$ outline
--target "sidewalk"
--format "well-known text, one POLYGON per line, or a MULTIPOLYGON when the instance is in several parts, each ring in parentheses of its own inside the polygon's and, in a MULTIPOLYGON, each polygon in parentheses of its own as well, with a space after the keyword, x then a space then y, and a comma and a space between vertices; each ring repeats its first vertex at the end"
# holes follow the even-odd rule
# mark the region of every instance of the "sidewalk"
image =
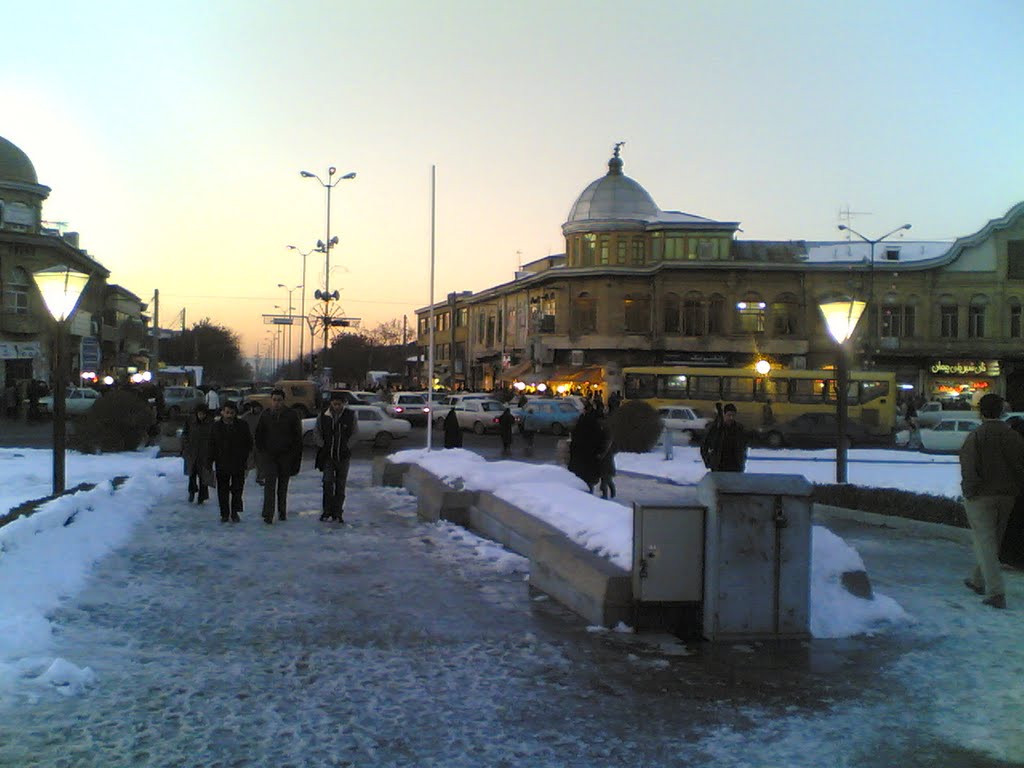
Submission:
MULTIPOLYGON (((1018 640, 1024 591, 1021 574, 1009 574, 1009 612, 987 610, 959 584, 970 563, 970 551, 957 544, 840 520, 833 528, 862 554, 876 589, 898 600, 915 620, 874 637, 792 644, 684 645, 672 637, 593 631, 552 601, 528 593, 524 579, 527 563, 454 526, 419 522, 414 499, 401 489, 372 487, 369 461, 353 464, 345 527, 318 523, 318 475, 307 470, 294 481, 289 521, 268 527, 258 519, 259 488, 249 480, 243 524, 221 526, 215 507, 184 504, 184 488, 140 524, 128 545, 99 563, 90 585, 59 612, 55 654, 97 674, 97 683, 76 697, 38 689, 4 705, 0 725, 0 766, 452 766, 787 766, 992 768, 1024 764, 1019 714, 1024 706, 1024 645, 1018 640)), ((619 476, 619 501, 679 492, 657 481, 619 476)))

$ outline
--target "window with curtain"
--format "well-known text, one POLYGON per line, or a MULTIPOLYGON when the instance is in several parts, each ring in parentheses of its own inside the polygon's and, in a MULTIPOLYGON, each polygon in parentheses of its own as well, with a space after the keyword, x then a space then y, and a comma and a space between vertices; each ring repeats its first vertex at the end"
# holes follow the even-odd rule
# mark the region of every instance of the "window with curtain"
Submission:
POLYGON ((663 332, 669 334, 678 334, 681 330, 681 320, 680 315, 681 303, 678 294, 670 292, 665 295, 663 309, 663 332))
POLYGON ((771 313, 773 333, 777 336, 790 336, 798 333, 798 326, 797 322, 799 307, 796 296, 787 293, 777 297, 770 307, 771 313))
POLYGON ((721 335, 725 333, 725 297, 719 294, 713 294, 710 298, 708 303, 707 322, 707 333, 713 335, 721 335))
POLYGON ((972 298, 968 308, 968 323, 967 334, 969 338, 985 338, 986 334, 986 314, 988 302, 988 298, 983 295, 977 295, 972 298))
POLYGON ((688 292, 684 298, 682 309, 682 333, 686 336, 704 336, 705 323, 704 306, 701 295, 697 292, 688 292))
POLYGON ((572 309, 571 326, 574 333, 583 334, 596 332, 597 320, 597 301, 586 292, 581 292, 573 302, 572 309))
POLYGON ((939 334, 941 338, 958 338, 959 309, 954 297, 947 295, 943 295, 939 301, 940 305, 939 320, 939 334))
POLYGON ((736 305, 736 328, 738 333, 747 333, 756 334, 763 333, 765 329, 766 304, 757 293, 749 292, 736 305))

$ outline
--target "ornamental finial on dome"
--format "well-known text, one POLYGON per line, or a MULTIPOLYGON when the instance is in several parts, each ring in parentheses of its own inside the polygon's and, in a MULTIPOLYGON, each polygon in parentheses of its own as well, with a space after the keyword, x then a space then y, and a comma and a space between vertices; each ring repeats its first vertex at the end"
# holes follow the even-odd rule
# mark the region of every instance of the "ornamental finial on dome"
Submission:
POLYGON ((608 162, 609 170, 608 175, 622 175, 623 160, 620 157, 620 149, 625 143, 625 141, 621 141, 614 144, 613 152, 613 156, 608 162))

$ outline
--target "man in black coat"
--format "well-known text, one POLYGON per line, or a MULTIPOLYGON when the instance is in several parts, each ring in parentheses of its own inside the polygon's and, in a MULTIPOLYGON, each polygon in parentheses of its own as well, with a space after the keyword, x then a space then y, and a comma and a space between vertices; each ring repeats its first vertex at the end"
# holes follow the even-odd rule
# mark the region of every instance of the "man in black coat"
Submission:
POLYGON ((285 394, 280 388, 272 391, 270 407, 262 413, 256 428, 254 439, 257 456, 257 462, 264 480, 263 520, 270 525, 274 522, 275 501, 279 521, 287 520, 287 493, 290 477, 297 474, 301 466, 302 452, 302 438, 301 421, 295 411, 284 406, 285 394))
POLYGON ((243 504, 242 496, 249 456, 252 449, 253 441, 248 424, 237 418, 237 406, 232 401, 226 401, 221 409, 221 420, 213 423, 211 439, 211 461, 215 466, 221 522, 239 522, 243 504))
POLYGON ((356 431, 355 413, 346 407, 346 396, 340 392, 333 392, 331 396, 328 409, 318 417, 316 429, 318 445, 315 467, 323 473, 323 489, 321 521, 333 520, 342 524, 347 480, 351 456, 349 443, 356 431))
POLYGON ((748 443, 747 435, 742 425, 736 421, 736 406, 729 402, 719 414, 706 434, 701 447, 701 455, 707 468, 712 471, 721 471, 744 472, 748 443))

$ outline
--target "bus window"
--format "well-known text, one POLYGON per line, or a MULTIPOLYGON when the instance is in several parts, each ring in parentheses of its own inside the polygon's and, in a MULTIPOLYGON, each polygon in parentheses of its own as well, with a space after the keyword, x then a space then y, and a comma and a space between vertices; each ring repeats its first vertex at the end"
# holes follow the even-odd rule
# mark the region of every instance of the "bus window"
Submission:
POLYGON ((889 396, 889 387, 888 382, 882 381, 862 381, 860 384, 860 404, 868 403, 889 396))
POLYGON ((626 399, 640 399, 653 398, 657 397, 657 375, 651 374, 628 373, 625 375, 624 390, 626 399))
POLYGON ((819 379, 790 379, 789 403, 815 404, 819 404, 825 401, 825 380, 819 379))
POLYGON ((751 377, 723 377, 722 382, 722 398, 725 401, 738 402, 748 402, 754 400, 754 379, 751 377))
POLYGON ((714 400, 716 401, 721 399, 720 388, 720 377, 716 376, 700 376, 694 375, 690 377, 690 399, 714 400))
POLYGON ((769 399, 774 403, 785 403, 789 401, 788 393, 789 391, 789 380, 782 378, 773 377, 763 379, 762 389, 759 393, 759 399, 769 399))
MULTIPOLYGON (((858 382, 854 381, 847 381, 847 403, 852 406, 858 404, 858 382)), ((837 394, 838 388, 836 379, 829 379, 827 382, 827 389, 826 402, 833 404, 838 402, 837 394)))
POLYGON ((662 396, 666 398, 683 399, 687 397, 687 375, 668 375, 661 377, 663 392, 662 396))

